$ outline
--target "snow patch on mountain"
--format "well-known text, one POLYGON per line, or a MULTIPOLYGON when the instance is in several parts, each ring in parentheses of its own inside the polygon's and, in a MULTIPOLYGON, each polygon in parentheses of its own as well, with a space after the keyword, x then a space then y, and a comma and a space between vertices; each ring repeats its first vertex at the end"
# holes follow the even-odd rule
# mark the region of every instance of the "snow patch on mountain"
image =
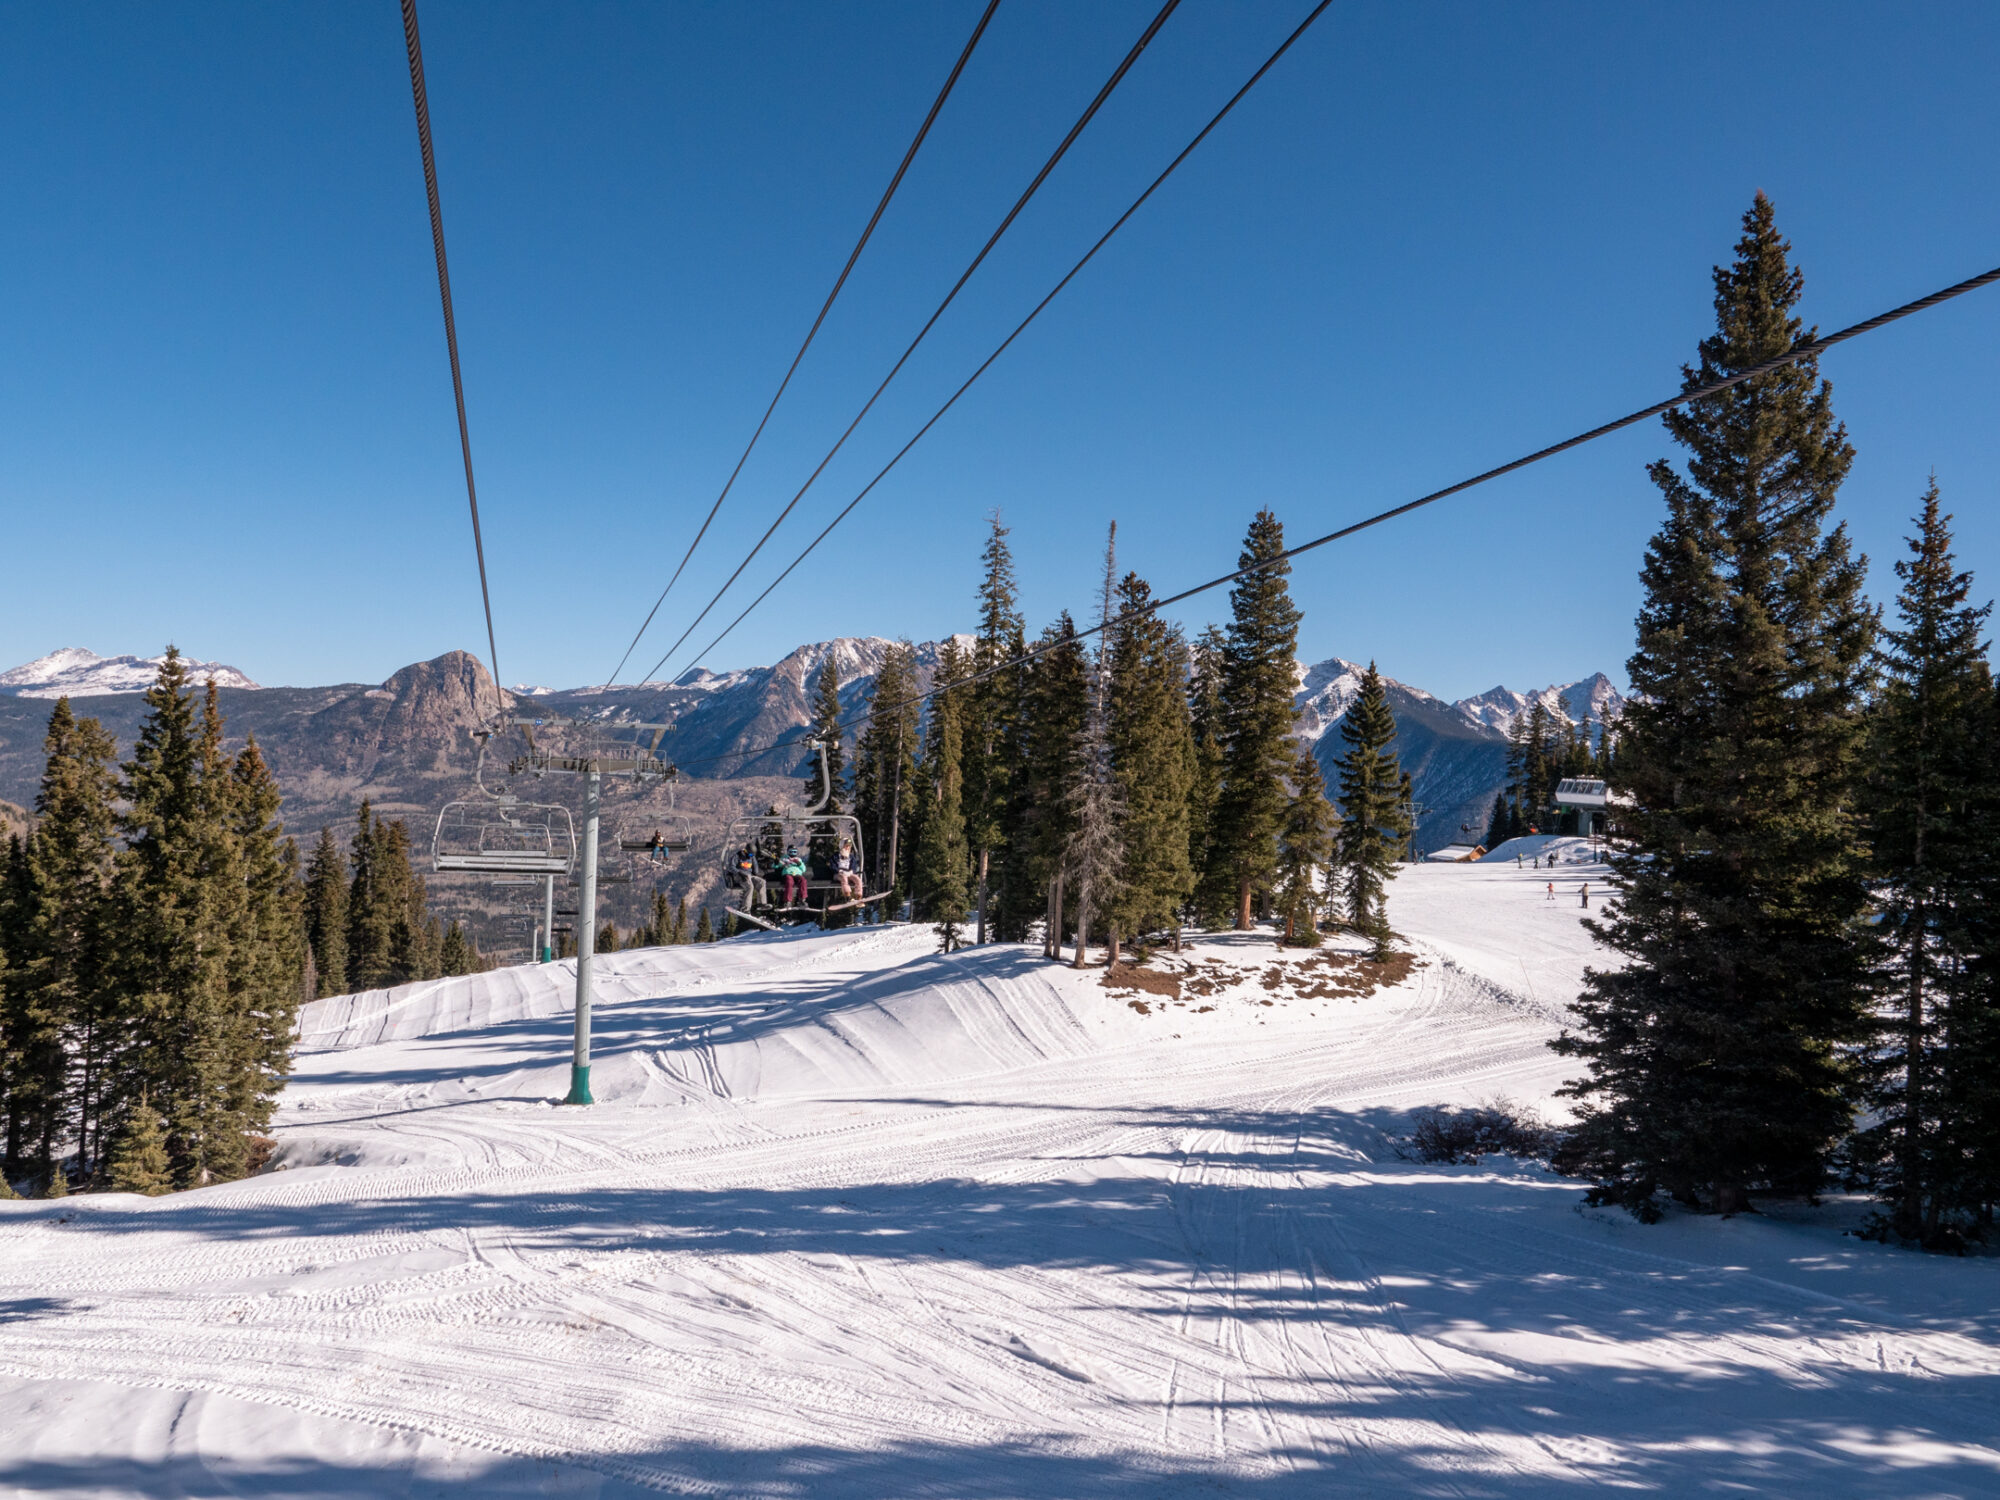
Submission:
MULTIPOLYGON (((147 658, 130 655, 104 657, 83 648, 64 648, 0 674, 0 694, 30 698, 86 697, 141 692, 153 684, 165 655, 147 658)), ((257 689, 261 686, 238 669, 225 664, 182 657, 191 679, 199 683, 212 678, 220 688, 257 689)))
POLYGON ((1555 722, 1578 724, 1588 721, 1594 726, 1594 733, 1621 714, 1626 700, 1602 672, 1572 682, 1549 686, 1528 694, 1500 686, 1452 704, 1451 708, 1470 723, 1504 733, 1539 700, 1555 722))

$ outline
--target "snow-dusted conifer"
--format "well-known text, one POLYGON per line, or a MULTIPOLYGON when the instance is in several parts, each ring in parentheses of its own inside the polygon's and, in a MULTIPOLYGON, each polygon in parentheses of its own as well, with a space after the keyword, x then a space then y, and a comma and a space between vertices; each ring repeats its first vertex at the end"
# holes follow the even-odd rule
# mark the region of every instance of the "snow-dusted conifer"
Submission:
POLYGON ((1363 677, 1360 694, 1343 719, 1340 732, 1347 747, 1339 763, 1338 782, 1340 825, 1335 860, 1351 926, 1374 942, 1377 960, 1389 957, 1391 933, 1386 912, 1386 884, 1395 877, 1397 863, 1411 831, 1404 780, 1392 747, 1397 729, 1379 673, 1372 661, 1363 677))

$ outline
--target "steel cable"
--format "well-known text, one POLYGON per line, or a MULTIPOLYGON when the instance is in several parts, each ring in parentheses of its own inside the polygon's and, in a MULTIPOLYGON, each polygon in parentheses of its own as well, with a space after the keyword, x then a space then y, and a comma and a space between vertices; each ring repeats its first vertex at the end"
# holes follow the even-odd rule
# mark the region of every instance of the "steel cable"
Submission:
POLYGON ((700 544, 727 497, 813 341, 973 53, 1001 1, 990 0, 889 183, 738 460, 681 561, 607 680, 607 686, 615 681, 700 544))
MULTIPOLYGON (((2000 266, 1822 337, 1805 340, 1785 353, 1722 378, 1685 388, 1678 394, 1508 462, 1287 549, 1269 558, 1151 602, 1143 609, 1129 611, 1058 641, 1039 646, 948 685, 954 690, 1024 666, 1061 647, 1123 625, 1171 605, 1235 581, 1580 446, 1687 403, 1713 396, 1750 380, 1813 357, 1844 342, 2000 281, 2000 266)), ((784 739, 687 763, 705 765, 750 758, 800 742, 784 739)), ((892 705, 871 704, 848 727, 859 726, 879 708, 924 703, 945 689, 935 688, 892 705)))
POLYGON ((848 426, 755 545, 693 621, 640 681, 649 681, 701 623, 776 532, 842 447, 1037 191, 1109 97, 1178 5, 1180 0, 1166 0, 1156 16, 1063 139, 848 426))
POLYGON ((806 559, 952 407, 1063 290, 1252 89, 1329 6, 1332 0, 1322 0, 1218 111, 1048 293, 903 446, 796 557, 752 602, 683 668, 684 672, 698 665, 806 559))
POLYGON ((438 186, 415 0, 400 1, 446 337, 482 600, 489 639, 489 661, 492 669, 497 711, 504 711, 505 700, 497 665, 497 649, 472 460, 438 186))

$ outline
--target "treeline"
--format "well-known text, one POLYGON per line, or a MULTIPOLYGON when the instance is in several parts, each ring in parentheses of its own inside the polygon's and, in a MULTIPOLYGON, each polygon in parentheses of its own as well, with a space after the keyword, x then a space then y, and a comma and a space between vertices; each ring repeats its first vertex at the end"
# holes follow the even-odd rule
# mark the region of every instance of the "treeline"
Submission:
MULTIPOLYGON (((1855 455, 1811 358, 1673 411, 1666 425, 1688 455, 1685 472, 1662 460, 1650 469, 1667 511, 1643 564, 1644 600, 1610 780, 1634 805, 1621 810, 1620 899, 1597 934, 1627 962, 1590 975, 1575 1028, 1555 1045, 1588 1069, 1568 1090, 1581 1115, 1556 1163, 1594 1180, 1593 1199, 1657 1219, 1663 1196, 1703 1211, 1741 1212, 1761 1193, 1812 1194, 1835 1182, 1873 1192, 1883 1204, 1872 1233, 1945 1250, 1991 1234, 2000 1187, 2000 712, 1970 575, 1958 569, 1935 479, 1923 496, 1888 628, 1862 594, 1863 566, 1831 511, 1855 455)), ((1716 332, 1701 343, 1689 386, 1753 367, 1793 349, 1809 333, 1794 313, 1803 284, 1762 194, 1745 217, 1734 263, 1715 272, 1716 332)))
POLYGON ((427 885, 412 863, 410 834, 404 821, 383 819, 364 799, 348 849, 344 854, 330 829, 323 828, 307 866, 304 883, 305 994, 310 998, 480 972, 491 967, 472 936, 455 917, 447 922, 429 913, 427 885))
MULTIPOLYGON (((647 920, 634 929, 622 932, 614 922, 607 922, 598 932, 594 951, 601 953, 637 948, 712 942, 723 936, 734 936, 736 924, 733 915, 727 918, 725 932, 718 933, 706 905, 699 910, 696 921, 690 925, 686 896, 673 903, 664 891, 653 892, 647 920)), ((574 946, 566 941, 563 956, 572 956, 574 946)))
POLYGON ((228 755, 214 684, 199 698, 177 651, 170 647, 146 699, 148 710, 129 761, 117 764, 115 742, 95 719, 77 716, 66 697, 53 705, 31 831, 9 838, 0 877, 0 1113, 4 1113, 4 1178, 59 1196, 74 1184, 150 1193, 239 1177, 258 1165, 261 1136, 289 1067, 298 1003, 354 979, 374 984, 479 961, 466 936, 423 916, 422 882, 409 869, 406 831, 363 812, 352 885, 334 877, 342 856, 325 836, 303 878, 295 845, 279 823, 280 792, 254 740, 228 755))
MULTIPOLYGON (((832 758, 834 806, 851 806, 861 823, 871 891, 887 884, 938 926, 948 951, 970 926, 974 941, 1021 941, 1038 927, 1050 957, 1072 943, 1080 965, 1095 934, 1115 963, 1122 943, 1163 933, 1176 943, 1183 924, 1248 928, 1261 919, 1281 921, 1287 941, 1315 945, 1326 921, 1346 921, 1388 951, 1384 888, 1413 831, 1411 788, 1391 749, 1396 730, 1380 677, 1370 666, 1361 698, 1342 723, 1345 746, 1336 811, 1311 750, 1293 737, 1297 609, 1290 597, 1281 523, 1266 510, 1253 519, 1238 563, 1249 572, 1230 594, 1231 621, 1191 642, 1154 612, 1148 582, 1116 568, 1114 527, 1096 623, 1108 627, 1089 643, 1066 612, 1028 643, 1005 526, 993 517, 983 556, 978 628, 969 647, 946 640, 924 705, 915 651, 906 641, 891 649, 875 683, 872 712, 855 743, 851 775, 843 753, 832 758)), ((841 734, 837 673, 830 659, 819 674, 814 727, 831 743, 841 734)), ((806 787, 813 798, 824 792, 816 764, 806 787)))

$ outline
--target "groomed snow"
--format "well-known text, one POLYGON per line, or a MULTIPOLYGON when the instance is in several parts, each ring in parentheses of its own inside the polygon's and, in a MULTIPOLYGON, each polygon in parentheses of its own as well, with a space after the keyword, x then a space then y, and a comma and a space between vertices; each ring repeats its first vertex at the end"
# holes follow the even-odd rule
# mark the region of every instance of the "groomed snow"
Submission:
POLYGON ((165 1199, 95 1196, 0 1207, 0 1492, 111 1495, 1329 1496, 1543 1496, 1599 1492, 1938 1496, 2000 1493, 2000 1266, 1923 1257, 1843 1238, 1832 1209, 1646 1226, 1580 1208, 1579 1188, 1510 1159, 1439 1168, 1395 1154, 1413 1108, 1501 1095, 1546 1104, 1564 1069, 1545 1046, 1593 955, 1576 890, 1601 867, 1518 870, 1511 860, 1404 870, 1391 912, 1421 960, 1403 983, 1361 996, 1351 962, 1280 954, 1267 936, 1206 938, 1181 956, 1182 1000, 1045 965, 1033 951, 999 946, 939 957, 926 930, 875 928, 621 954, 601 960, 594 1109, 554 1107, 567 1081, 569 965, 546 965, 315 1005, 278 1125, 285 1171, 165 1199))

